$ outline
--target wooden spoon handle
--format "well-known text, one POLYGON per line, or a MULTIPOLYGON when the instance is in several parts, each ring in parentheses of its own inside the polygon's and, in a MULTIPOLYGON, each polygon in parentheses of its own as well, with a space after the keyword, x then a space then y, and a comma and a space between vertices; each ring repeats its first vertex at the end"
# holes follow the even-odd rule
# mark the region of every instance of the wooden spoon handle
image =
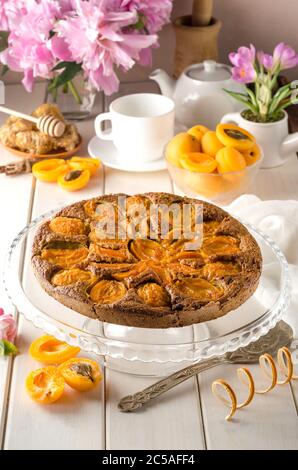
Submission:
POLYGON ((193 2, 192 19, 192 25, 195 26, 208 26, 210 23, 212 17, 213 5, 213 0, 194 0, 193 2))
POLYGON ((28 121, 30 121, 36 123, 37 123, 38 119, 38 118, 20 112, 3 106, 0 106, 0 112, 2 112, 6 114, 12 115, 16 117, 19 117, 28 121))

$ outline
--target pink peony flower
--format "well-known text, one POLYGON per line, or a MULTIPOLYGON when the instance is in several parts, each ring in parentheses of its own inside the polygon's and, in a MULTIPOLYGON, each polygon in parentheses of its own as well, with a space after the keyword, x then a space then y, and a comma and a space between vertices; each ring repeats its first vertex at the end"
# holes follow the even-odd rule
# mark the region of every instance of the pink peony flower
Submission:
POLYGON ((103 0, 99 2, 95 0, 72 0, 77 14, 70 14, 56 24, 55 30, 60 38, 65 40, 74 61, 81 64, 90 86, 104 90, 106 94, 110 94, 117 90, 119 82, 113 67, 120 67, 125 71, 130 69, 140 57, 141 50, 156 44, 157 36, 141 34, 135 31, 131 31, 129 27, 137 22, 138 18, 136 10, 125 10, 115 11, 115 5, 118 1, 103 0))
POLYGON ((0 54, 0 61, 11 69, 24 73, 23 84, 27 90, 31 91, 36 77, 51 79, 61 72, 52 70, 62 61, 81 64, 86 80, 92 88, 103 89, 108 95, 117 90, 119 82, 116 73, 117 67, 127 71, 137 62, 148 65, 151 61, 151 49, 159 46, 156 34, 169 19, 172 6, 172 0, 7 0, 0 0, 0 28, 10 33, 8 39, 8 48, 0 54))
POLYGON ((0 309, 0 340, 6 340, 12 343, 14 342, 16 335, 17 329, 15 320, 11 314, 5 314, 3 309, 1 307, 0 309))
POLYGON ((293 68, 298 65, 298 56, 296 53, 294 49, 284 43, 279 43, 274 50, 273 55, 273 66, 279 66, 281 70, 293 68))
POLYGON ((26 11, 24 11, 18 22, 18 27, 11 30, 8 40, 9 44, 8 48, 0 54, 0 60, 10 68, 15 71, 23 71, 24 75, 23 84, 28 91, 32 91, 34 77, 50 78, 53 76, 52 69, 56 63, 56 59, 50 48, 50 34, 60 14, 59 2, 54 0, 44 0, 39 3, 30 0, 26 2, 26 11))

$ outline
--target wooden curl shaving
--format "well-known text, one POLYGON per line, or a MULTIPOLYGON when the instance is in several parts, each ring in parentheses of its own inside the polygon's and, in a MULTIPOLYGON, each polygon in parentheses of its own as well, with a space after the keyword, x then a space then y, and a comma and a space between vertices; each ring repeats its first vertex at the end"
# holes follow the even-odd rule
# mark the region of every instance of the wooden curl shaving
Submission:
POLYGON ((265 376, 270 379, 270 384, 265 389, 257 390, 255 387, 255 383, 252 374, 248 368, 238 368, 237 373, 239 380, 248 387, 248 395, 245 401, 237 405, 237 396, 230 384, 223 379, 218 379, 212 382, 212 391, 215 397, 221 401, 226 406, 230 407, 230 413, 224 418, 228 421, 232 419, 238 409, 244 408, 250 404, 256 394, 264 395, 274 389, 276 385, 283 385, 287 384, 292 380, 297 380, 298 376, 294 374, 294 367, 290 351, 287 347, 283 347, 278 350, 277 357, 277 363, 280 371, 284 377, 278 381, 278 371, 273 357, 267 353, 261 355, 259 359, 259 365, 265 376), (224 391, 226 396, 223 395, 222 391, 224 391))

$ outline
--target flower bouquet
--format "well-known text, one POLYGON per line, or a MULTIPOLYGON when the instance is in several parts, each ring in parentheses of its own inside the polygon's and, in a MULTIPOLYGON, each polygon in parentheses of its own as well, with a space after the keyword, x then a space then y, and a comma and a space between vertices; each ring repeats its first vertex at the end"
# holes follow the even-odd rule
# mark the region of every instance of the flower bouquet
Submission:
POLYGON ((232 52, 229 56, 230 60, 233 65, 232 72, 232 77, 236 82, 244 84, 246 88, 246 93, 237 93, 226 90, 233 97, 244 104, 247 110, 243 111, 242 116, 246 119, 251 121, 264 123, 280 121, 284 116, 283 110, 292 104, 297 104, 297 93, 295 90, 295 82, 286 85, 280 88, 278 86, 278 78, 281 71, 292 68, 298 65, 298 56, 292 47, 280 42, 276 47, 272 55, 259 51, 257 52, 254 46, 246 47, 240 47, 237 52, 232 52))
POLYGON ((0 60, 4 67, 4 71, 10 69, 24 74, 23 83, 27 91, 32 91, 35 78, 42 78, 50 80, 50 89, 53 94, 61 87, 70 89, 76 99, 81 100, 72 79, 82 73, 87 86, 94 90, 102 90, 109 95, 118 90, 119 84, 117 69, 128 71, 136 63, 150 65, 152 49, 158 46, 157 34, 165 23, 169 21, 172 4, 171 0, 37 0, 0 0, 0 60))

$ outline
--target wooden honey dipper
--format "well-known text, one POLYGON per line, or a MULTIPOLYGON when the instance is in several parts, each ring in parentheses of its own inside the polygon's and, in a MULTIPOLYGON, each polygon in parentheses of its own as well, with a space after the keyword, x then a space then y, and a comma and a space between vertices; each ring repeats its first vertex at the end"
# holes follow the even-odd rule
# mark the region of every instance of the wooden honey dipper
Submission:
POLYGON ((39 118, 16 111, 0 105, 0 112, 15 116, 15 117, 19 117, 25 120, 35 123, 38 129, 42 132, 52 137, 61 137, 65 130, 66 126, 64 122, 58 119, 54 116, 48 114, 40 116, 39 118))

